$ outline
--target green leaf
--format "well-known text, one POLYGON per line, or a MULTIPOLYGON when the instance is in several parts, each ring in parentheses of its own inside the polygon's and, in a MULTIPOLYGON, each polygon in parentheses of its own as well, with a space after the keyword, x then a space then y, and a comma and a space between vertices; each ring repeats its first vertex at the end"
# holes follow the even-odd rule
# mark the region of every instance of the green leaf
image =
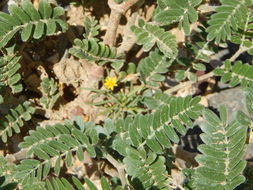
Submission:
POLYGON ((30 0, 23 0, 19 6, 15 4, 11 4, 8 9, 10 14, 5 14, 7 13, 0 12, 0 21, 1 25, 0 34, 0 48, 4 48, 8 43, 10 41, 16 37, 14 36, 21 36, 22 41, 27 41, 31 36, 35 39, 39 39, 46 35, 52 35, 59 30, 63 32, 67 30, 68 26, 65 21, 58 19, 64 12, 63 8, 57 7, 54 8, 54 15, 53 10, 50 4, 45 0, 40 1, 39 6, 39 11, 35 9, 34 5, 32 4, 30 0), (61 27, 56 27, 57 24, 61 27))
POLYGON ((91 39, 93 38, 94 40, 99 33, 100 25, 99 26, 97 19, 96 21, 95 17, 89 17, 87 16, 84 21, 85 32, 84 37, 87 39, 91 39))
POLYGON ((32 33, 33 27, 34 26, 30 23, 22 30, 21 37, 22 41, 24 41, 24 42, 28 40, 30 37, 32 33))
MULTIPOLYGON (((39 3, 39 9, 38 9, 40 14, 43 19, 47 19, 51 18, 53 10, 49 3, 45 0, 40 0, 39 3)), ((56 16, 52 18, 56 18, 62 15, 64 13, 56 15, 54 15, 56 16)), ((58 8, 62 9, 59 7, 58 7, 58 8)), ((56 9, 55 7, 54 9, 56 9)))
POLYGON ((175 23, 179 23, 179 29, 183 29, 185 34, 188 35, 190 34, 190 23, 195 23, 198 19, 198 14, 194 7, 198 6, 202 1, 200 0, 173 0, 169 1, 164 1, 163 3, 161 0, 158 7, 159 9, 154 17, 154 20, 160 24, 163 25, 170 25, 175 23))
POLYGON ((110 190, 110 186, 108 182, 107 182, 105 177, 102 177, 101 180, 101 185, 103 190, 110 190))
POLYGON ((56 23, 52 20, 50 20, 45 24, 47 25, 46 28, 46 35, 50 36, 54 34, 57 28, 57 27, 56 23))
POLYGON ((1 105, 4 101, 4 99, 2 95, 0 95, 0 103, 1 105))
POLYGON ((174 58, 176 57, 178 52, 177 48, 176 39, 174 35, 169 32, 167 32, 162 28, 158 26, 153 24, 148 23, 143 26, 138 27, 136 26, 132 26, 131 29, 133 32, 137 37, 137 41, 136 43, 140 45, 143 45, 143 49, 145 52, 150 51, 151 48, 156 44, 161 52, 167 57, 170 58, 174 58))
POLYGON ((242 87, 245 88, 253 86, 253 76, 252 74, 253 70, 253 66, 246 64, 242 64, 242 62, 240 61, 236 61, 233 66, 229 60, 225 61, 225 68, 219 68, 215 69, 214 73, 218 76, 222 76, 221 81, 226 83, 230 83, 230 86, 234 86, 240 84, 241 84, 242 87))
POLYGON ((181 81, 185 79, 186 78, 185 71, 186 70, 177 70, 175 74, 175 78, 177 81, 181 81))
POLYGON ((76 57, 77 57, 80 59, 85 59, 89 61, 94 61, 98 62, 98 64, 102 65, 109 62, 113 63, 117 65, 122 65, 124 61, 124 60, 117 56, 116 49, 108 46, 92 38, 93 39, 82 39, 84 40, 76 39, 75 38, 74 43, 76 47, 72 48, 70 48, 69 53, 76 57))
POLYGON ((27 171, 27 166, 23 163, 20 164, 19 167, 18 175, 23 175, 22 179, 32 179, 34 175, 37 175, 40 170, 44 172, 40 173, 42 179, 46 178, 51 167, 54 166, 54 171, 55 175, 59 175, 62 167, 61 162, 64 161, 67 167, 71 167, 73 164, 73 153, 76 153, 81 162, 84 158, 83 151, 86 149, 90 154, 90 156, 95 157, 96 153, 92 143, 89 141, 93 141, 97 142, 96 138, 93 133, 91 136, 85 136, 89 134, 88 131, 84 133, 78 129, 70 122, 66 122, 65 126, 61 124, 56 124, 52 126, 38 127, 34 130, 29 130, 29 136, 25 137, 23 142, 18 146, 21 148, 27 150, 27 154, 28 156, 33 154, 41 159, 38 164, 38 167, 28 166, 31 168, 27 171))
POLYGON ((34 7, 32 3, 28 0, 23 0, 21 4, 22 8, 26 13, 28 15, 29 15, 32 20, 36 21, 40 20, 40 15, 36 9, 34 7))
POLYGON ((49 179, 51 180, 47 179, 46 182, 45 190, 85 190, 84 186, 83 185, 80 181, 80 180, 75 177, 72 177, 72 181, 70 183, 67 179, 63 178, 59 178, 53 177, 55 178, 49 179))
POLYGON ((203 64, 199 63, 197 64, 193 64, 193 67, 195 70, 204 71, 206 70, 206 66, 203 64))
POLYGON ((230 39, 233 31, 237 31, 240 25, 244 23, 247 17, 242 15, 248 15, 249 8, 246 8, 252 4, 251 0, 232 0, 234 1, 227 0, 223 0, 221 1, 222 5, 217 7, 216 9, 216 13, 212 15, 210 20, 208 22, 209 26, 206 31, 208 32, 207 40, 215 40, 216 43, 219 43, 228 39, 230 39))
POLYGON ((160 105, 156 111, 151 114, 143 115, 139 114, 133 118, 129 117, 124 120, 116 120, 114 124, 118 134, 115 137, 115 141, 113 144, 114 149, 124 156, 126 155, 126 150, 130 145, 137 148, 141 146, 148 147, 153 152, 160 154, 164 151, 164 148, 169 148, 171 145, 171 141, 175 143, 179 143, 179 137, 177 133, 178 132, 183 135, 185 134, 187 130, 186 127, 192 127, 194 123, 190 119, 197 119, 201 113, 203 106, 199 105, 200 98, 198 97, 193 98, 189 96, 184 98, 180 97, 175 97, 164 100, 167 96, 159 94, 159 97, 157 94, 157 101, 163 100, 164 102, 161 101, 160 105))
POLYGON ((21 20, 19 21, 23 24, 25 24, 31 21, 30 17, 28 16, 22 8, 17 6, 18 5, 13 4, 11 5, 10 5, 8 9, 11 15, 12 16, 16 19, 21 20))
POLYGON ((48 109, 52 109, 55 105, 60 96, 60 92, 59 94, 57 83, 52 79, 47 78, 43 78, 43 79, 41 83, 41 88, 43 96, 44 97, 40 98, 40 102, 43 106, 44 108, 48 109))
POLYGON ((127 149, 127 155, 123 160, 123 161, 126 166, 127 173, 134 179, 137 179, 142 185, 144 189, 148 189, 154 187, 158 189, 172 189, 167 185, 168 181, 168 180, 166 168, 164 164, 166 159, 162 156, 158 156, 152 153, 148 153, 143 149, 134 149, 130 148, 132 149, 127 149))
POLYGON ((71 167, 72 165, 72 153, 70 152, 68 152, 66 156, 66 165, 67 167, 71 167))
POLYGON ((160 82, 164 81, 165 77, 161 74, 168 72, 168 67, 170 67, 172 63, 170 62, 157 51, 152 51, 154 52, 150 52, 149 56, 141 60, 141 61, 138 66, 137 71, 139 71, 141 75, 141 79, 147 84, 154 86, 158 86, 158 82, 160 82))
POLYGON ((89 188, 91 190, 98 190, 94 184, 88 179, 86 177, 85 182, 89 188))
POLYGON ((24 126, 24 121, 27 121, 31 119, 31 115, 34 114, 35 110, 35 109, 30 106, 30 103, 26 102, 24 103, 19 105, 15 108, 14 109, 10 109, 9 113, 5 116, 6 120, 7 121, 2 122, 1 126, 0 135, 2 139, 3 142, 7 142, 7 136, 11 137, 12 135, 12 131, 14 131, 17 133, 21 132, 20 131, 20 128, 24 126))
POLYGON ((119 70, 123 67, 124 63, 122 62, 114 62, 110 65, 117 71, 115 72, 119 72, 119 70))
POLYGON ((246 90, 245 88, 246 101, 246 105, 248 113, 252 116, 253 116, 253 92, 251 88, 247 88, 246 90))
POLYGON ((197 78, 196 74, 195 74, 191 72, 188 73, 188 77, 192 82, 196 82, 197 80, 197 78))
POLYGON ((60 165, 61 161, 61 157, 58 157, 56 161, 55 168, 54 169, 54 173, 58 176, 60 172, 61 168, 61 163, 60 165))
POLYGON ((247 51, 250 55, 253 55, 253 48, 252 48, 247 51))
POLYGON ((230 123, 227 121, 228 115, 225 105, 222 105, 219 107, 220 119, 216 114, 211 111, 206 109, 204 112, 204 117, 206 121, 206 125, 200 126, 204 134, 201 134, 201 138, 204 144, 199 146, 198 148, 201 153, 196 157, 196 161, 200 164, 195 170, 194 174, 192 178, 194 180, 194 184, 193 184, 196 189, 209 189, 211 184, 212 188, 228 190, 236 188, 237 186, 245 181, 245 179, 242 174, 243 171, 247 163, 243 160, 243 156, 245 151, 245 144, 247 136, 247 127, 236 120, 230 123), (238 179, 236 182, 233 180, 238 179))
POLYGON ((64 10, 62 7, 54 7, 53 12, 53 17, 54 19, 59 17, 63 15, 65 11, 64 10))
POLYGON ((44 33, 44 23, 40 21, 35 24, 35 28, 33 36, 34 39, 40 39, 44 33))

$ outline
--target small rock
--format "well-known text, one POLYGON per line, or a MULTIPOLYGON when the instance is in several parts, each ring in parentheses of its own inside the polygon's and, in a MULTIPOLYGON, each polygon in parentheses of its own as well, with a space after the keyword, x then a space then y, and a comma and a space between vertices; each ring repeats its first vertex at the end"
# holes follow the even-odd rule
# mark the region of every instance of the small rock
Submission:
POLYGON ((240 110, 247 113, 247 111, 245 103, 245 98, 242 90, 238 87, 235 88, 226 90, 225 90, 215 94, 209 95, 207 97, 209 105, 209 106, 217 109, 219 106, 219 105, 223 104, 227 106, 229 115, 228 116, 229 121, 235 119, 235 115, 237 110, 240 110))

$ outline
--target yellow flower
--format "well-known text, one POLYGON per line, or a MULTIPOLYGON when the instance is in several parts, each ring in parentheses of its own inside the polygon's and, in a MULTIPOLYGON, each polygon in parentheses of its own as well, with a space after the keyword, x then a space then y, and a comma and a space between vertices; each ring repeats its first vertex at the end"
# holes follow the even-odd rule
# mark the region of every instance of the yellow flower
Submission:
POLYGON ((115 86, 116 88, 118 86, 116 77, 112 77, 111 79, 111 77, 107 77, 107 78, 104 83, 104 86, 108 89, 113 91, 115 86))

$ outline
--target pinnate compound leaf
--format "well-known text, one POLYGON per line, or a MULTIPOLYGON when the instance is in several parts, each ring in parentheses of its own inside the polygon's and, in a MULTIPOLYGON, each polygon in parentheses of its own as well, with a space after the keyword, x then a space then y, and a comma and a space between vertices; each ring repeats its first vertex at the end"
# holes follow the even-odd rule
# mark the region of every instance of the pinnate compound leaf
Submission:
POLYGON ((179 29, 183 29, 185 34, 188 35, 190 34, 190 23, 195 23, 198 19, 198 13, 195 8, 197 6, 203 1, 201 0, 170 0, 168 1, 158 0, 159 4, 158 9, 158 13, 154 16, 154 20, 160 24, 163 25, 170 25, 175 23, 179 23, 179 29))
POLYGON ((47 109, 52 109, 56 103, 58 99, 60 96, 60 94, 58 90, 57 84, 53 79, 45 78, 44 78, 41 83, 41 87, 43 96, 40 99, 40 103, 47 109))
POLYGON ((233 87, 239 84, 244 88, 251 87, 252 89, 253 85, 253 74, 252 76, 253 70, 253 66, 248 64, 244 64, 240 61, 236 61, 233 65, 229 60, 226 60, 224 64, 224 67, 215 69, 214 73, 218 76, 221 76, 221 81, 225 83, 229 83, 230 86, 233 87))
POLYGON ((221 41, 225 41, 228 39, 230 39, 233 31, 237 31, 239 29, 240 25, 244 23, 246 18, 248 17, 244 15, 247 15, 250 10, 249 11, 248 7, 253 4, 251 0, 221 0, 221 6, 216 7, 216 13, 213 14, 208 22, 209 26, 206 31, 208 32, 207 40, 215 40, 216 43, 220 43, 221 41))
POLYGON ((69 52, 74 56, 80 59, 85 59, 89 61, 94 61, 101 65, 102 65, 109 62, 112 63, 123 63, 124 61, 122 58, 117 55, 116 48, 110 47, 106 45, 101 42, 99 42, 95 39, 93 38, 91 39, 82 39, 84 40, 77 39, 76 38, 74 42, 75 46, 76 47, 70 48, 69 52))
POLYGON ((138 66, 137 70, 139 71, 141 75, 141 79, 147 84, 154 86, 158 86, 157 85, 158 82, 162 82, 165 80, 165 76, 161 75, 163 74, 167 72, 168 72, 168 68, 170 67, 172 63, 168 61, 168 59, 160 54, 158 51, 153 51, 155 52, 150 52, 149 56, 141 60, 139 65, 138 66))
POLYGON ((161 28, 157 25, 149 23, 144 24, 140 22, 139 27, 135 26, 132 26, 131 29, 137 37, 137 41, 136 43, 140 45, 143 45, 143 50, 146 52, 150 51, 154 46, 156 44, 159 49, 166 57, 170 58, 174 58, 176 57, 178 52, 177 47, 176 39, 174 35, 170 32, 166 32, 163 28, 161 28))
POLYGON ((219 117, 209 109, 204 110, 203 114, 206 121, 205 125, 201 126, 202 131, 205 132, 201 136, 202 141, 203 139, 204 144, 198 147, 199 151, 202 153, 196 157, 196 161, 200 164, 195 170, 193 178, 194 180, 194 187, 197 189, 201 189, 206 190, 211 188, 215 189, 226 190, 236 189, 234 188, 245 181, 245 178, 242 173, 246 165, 246 161, 243 158, 246 148, 245 144, 247 136, 247 130, 248 126, 238 122, 238 118, 230 123, 227 121, 228 115, 226 107, 222 104, 219 109, 220 117, 219 117))
POLYGON ((23 87, 21 83, 21 76, 18 72, 21 67, 21 66, 19 63, 20 58, 21 57, 13 55, 15 56, 10 56, 0 57, 0 88, 9 86, 12 90, 12 93, 17 93, 22 91, 23 87))
POLYGON ((14 132, 16 133, 20 133, 20 128, 24 126, 25 122, 30 120, 32 116, 35 112, 35 108, 32 107, 29 102, 25 102, 25 103, 19 105, 15 108, 14 109, 10 109, 9 113, 5 116, 6 121, 1 121, 0 128, 0 135, 2 139, 3 142, 7 142, 7 138, 12 136, 14 132))
MULTIPOLYGON (((96 152, 94 146, 98 138, 93 131, 91 135, 90 129, 87 129, 83 132, 76 128, 71 122, 67 122, 64 124, 56 124, 52 126, 41 127, 37 127, 36 130, 30 130, 29 135, 24 138, 24 142, 20 143, 19 147, 27 150, 27 157, 29 157, 33 154, 37 156, 41 161, 28 159, 22 161, 18 166, 17 179, 18 179, 25 183, 25 180, 31 180, 34 176, 40 180, 44 179, 47 177, 52 166, 54 166, 54 173, 58 176, 62 167, 62 162, 64 162, 68 168, 73 165, 73 153, 82 151, 87 150, 91 157, 96 157, 96 152)), ((82 162, 85 156, 79 156, 78 157, 82 162)))
POLYGON ((66 22, 58 18, 64 14, 64 8, 58 7, 52 8, 50 4, 45 0, 41 0, 39 3, 39 10, 35 9, 34 5, 32 4, 30 0, 22 0, 22 2, 19 6, 15 4, 11 4, 8 9, 10 14, 5 13, 0 11, 0 21, 1 25, 0 32, 0 48, 4 48, 12 38, 21 34, 21 40, 25 42, 31 38, 38 39, 45 35, 52 35, 59 31, 65 32, 67 30, 68 26, 66 22))

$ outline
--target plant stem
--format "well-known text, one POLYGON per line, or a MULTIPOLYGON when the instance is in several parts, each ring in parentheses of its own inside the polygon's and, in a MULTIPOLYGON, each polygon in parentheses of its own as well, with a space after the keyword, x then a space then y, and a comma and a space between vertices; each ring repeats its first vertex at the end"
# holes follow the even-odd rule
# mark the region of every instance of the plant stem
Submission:
MULTIPOLYGON (((171 94, 175 92, 184 87, 194 84, 195 82, 190 81, 186 81, 186 82, 181 83, 165 91, 166 94, 171 94)), ((252 49, 247 47, 241 46, 240 47, 238 50, 229 60, 231 62, 235 61, 241 54, 250 49, 252 49)), ((199 82, 214 76, 214 72, 212 71, 210 72, 199 77, 198 77, 196 82, 199 82)), ((222 69, 225 66, 221 66, 222 69)))
POLYGON ((108 28, 105 35, 104 42, 106 44, 111 46, 115 46, 116 40, 117 31, 121 17, 124 14, 135 4, 140 0, 129 0, 120 4, 118 4, 112 0, 108 0, 108 4, 111 10, 110 16, 108 24, 108 28))
POLYGON ((111 46, 115 46, 116 40, 116 38, 118 26, 119 25, 122 14, 121 13, 117 11, 112 9, 111 12, 109 20, 108 27, 104 40, 104 43, 111 46))
POLYGON ((106 154, 105 157, 107 160, 108 161, 116 168, 119 174, 119 177, 122 185, 125 190, 127 190, 128 189, 126 180, 125 167, 124 165, 120 163, 116 160, 109 154, 106 154))
POLYGON ((118 55, 124 54, 124 53, 129 51, 135 43, 136 40, 135 37, 134 33, 131 30, 131 26, 133 26, 134 25, 136 20, 138 16, 138 12, 134 12, 136 13, 133 13, 129 19, 128 23, 126 25, 126 29, 124 30, 123 39, 122 43, 121 44, 117 50, 118 55))
POLYGON ((145 1, 146 0, 142 0, 138 1, 132 10, 133 12, 130 18, 128 18, 128 21, 125 27, 123 35, 123 39, 121 44, 117 50, 117 52, 119 55, 124 54, 124 53, 129 51, 132 48, 136 41, 136 37, 134 33, 131 31, 131 27, 134 25, 135 25, 136 20, 138 20, 138 15, 139 17, 138 10, 141 6, 142 6, 145 1))

